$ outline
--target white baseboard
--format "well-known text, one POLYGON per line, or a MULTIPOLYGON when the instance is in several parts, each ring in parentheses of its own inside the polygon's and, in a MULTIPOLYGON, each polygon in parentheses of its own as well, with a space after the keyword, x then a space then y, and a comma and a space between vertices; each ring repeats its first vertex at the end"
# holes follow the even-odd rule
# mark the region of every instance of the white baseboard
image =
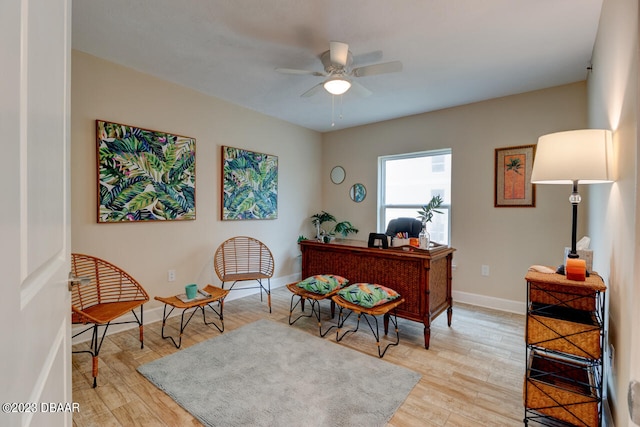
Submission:
MULTIPOLYGON (((227 302, 250 295, 256 294, 261 291, 257 288, 242 290, 244 283, 238 283, 232 292, 225 298, 225 302, 227 302)), ((144 324, 148 324, 162 320, 164 305, 147 310, 143 309, 143 320, 144 324)), ((286 285, 286 284, 300 280, 299 274, 294 274, 284 277, 277 278, 271 280, 271 289, 273 290, 286 285)), ((137 327, 137 323, 129 323, 118 325, 110 325, 108 329, 107 335, 115 334, 119 332, 137 327)), ((92 333, 89 331, 72 339, 72 345, 84 342, 90 341, 92 333)), ((135 321, 133 314, 129 313, 117 320, 120 322, 135 321)), ((74 325, 72 328, 72 335, 77 333, 88 327, 83 325, 74 325)), ((172 317, 182 314, 180 310, 174 310, 172 317)), ((246 286, 256 286, 247 281, 246 286)), ((99 333, 101 334, 103 330, 101 327, 99 333)))
POLYGON ((497 310, 519 314, 526 314, 526 303, 524 302, 510 300, 482 295, 458 291, 452 291, 452 295, 453 301, 497 310))

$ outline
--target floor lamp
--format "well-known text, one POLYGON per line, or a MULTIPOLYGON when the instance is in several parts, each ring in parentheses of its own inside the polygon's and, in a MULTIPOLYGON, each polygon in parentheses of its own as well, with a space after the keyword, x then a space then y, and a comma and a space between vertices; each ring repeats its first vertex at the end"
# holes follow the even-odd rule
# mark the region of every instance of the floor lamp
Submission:
POLYGON ((553 133, 541 136, 538 141, 531 178, 531 182, 537 184, 572 184, 572 192, 569 199, 572 206, 572 225, 571 248, 568 258, 573 259, 579 258, 576 247, 577 219, 578 205, 581 199, 578 189, 578 184, 589 184, 613 182, 611 169, 612 153, 612 132, 608 130, 596 129, 584 129, 553 133))

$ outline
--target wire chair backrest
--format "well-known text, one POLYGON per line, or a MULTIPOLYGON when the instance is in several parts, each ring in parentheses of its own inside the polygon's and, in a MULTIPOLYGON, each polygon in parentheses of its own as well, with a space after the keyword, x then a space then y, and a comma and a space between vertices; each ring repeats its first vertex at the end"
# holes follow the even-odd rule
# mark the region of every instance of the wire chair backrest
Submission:
POLYGON ((274 268, 274 262, 272 254, 268 247, 260 241, 254 238, 246 236, 237 236, 224 241, 217 249, 214 256, 214 268, 217 275, 222 282, 225 276, 235 274, 260 274, 269 278, 273 276, 274 268))
POLYGON ((93 256, 75 253, 71 255, 71 272, 76 276, 90 278, 90 283, 77 285, 72 288, 72 310, 81 311, 98 304, 129 301, 140 301, 149 300, 148 294, 136 280, 120 268, 104 260, 93 256))

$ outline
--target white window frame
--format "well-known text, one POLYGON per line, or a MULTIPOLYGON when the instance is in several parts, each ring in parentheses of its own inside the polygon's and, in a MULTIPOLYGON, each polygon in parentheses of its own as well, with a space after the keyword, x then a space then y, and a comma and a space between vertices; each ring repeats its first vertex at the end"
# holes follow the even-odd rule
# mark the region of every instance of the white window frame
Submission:
MULTIPOLYGON (((386 230, 386 225, 387 221, 385 213, 387 208, 394 208, 419 209, 424 205, 404 204, 386 204, 385 196, 386 178, 386 161, 391 160, 397 160, 420 157, 432 157, 444 155, 452 155, 452 149, 442 149, 382 156, 378 156, 378 181, 377 208, 377 228, 379 233, 384 233, 386 230)), ((447 220, 449 225, 447 232, 447 236, 448 244, 451 245, 451 231, 452 227, 451 216, 451 203, 445 203, 441 206, 448 218, 447 220)), ((450 186, 452 177, 450 175, 450 186)))

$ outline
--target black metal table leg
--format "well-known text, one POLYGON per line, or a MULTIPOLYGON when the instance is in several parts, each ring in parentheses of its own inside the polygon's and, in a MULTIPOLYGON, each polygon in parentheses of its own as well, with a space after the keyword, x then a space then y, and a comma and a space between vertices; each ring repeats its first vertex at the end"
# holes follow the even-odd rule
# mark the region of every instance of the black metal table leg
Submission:
POLYGON ((221 333, 224 332, 223 307, 223 303, 220 301, 220 313, 209 303, 203 306, 197 306, 185 308, 182 312, 179 336, 177 343, 173 336, 167 335, 166 336, 164 331, 167 320, 176 307, 172 307, 167 314, 167 308, 170 304, 165 304, 163 312, 163 320, 161 334, 162 338, 171 340, 176 348, 180 348, 181 346, 182 336, 184 331, 196 312, 200 309, 203 315, 203 320, 205 325, 214 325, 221 333), (220 325, 216 324, 215 321, 207 321, 205 311, 207 305, 220 318, 220 325), (194 310, 186 317, 186 323, 185 320, 185 314, 192 309, 194 310))
POLYGON ((304 317, 307 318, 311 317, 315 315, 317 322, 319 330, 319 336, 322 337, 326 336, 328 332, 332 329, 336 327, 336 325, 331 326, 323 332, 322 330, 320 301, 318 300, 310 299, 311 308, 311 312, 308 314, 302 314, 297 317, 293 320, 292 319, 293 312, 298 305, 302 306, 300 310, 304 312, 304 302, 307 299, 299 295, 293 294, 291 300, 290 304, 289 321, 289 325, 292 325, 298 321, 299 319, 304 317), (299 297, 298 301, 294 305, 294 298, 299 297))

